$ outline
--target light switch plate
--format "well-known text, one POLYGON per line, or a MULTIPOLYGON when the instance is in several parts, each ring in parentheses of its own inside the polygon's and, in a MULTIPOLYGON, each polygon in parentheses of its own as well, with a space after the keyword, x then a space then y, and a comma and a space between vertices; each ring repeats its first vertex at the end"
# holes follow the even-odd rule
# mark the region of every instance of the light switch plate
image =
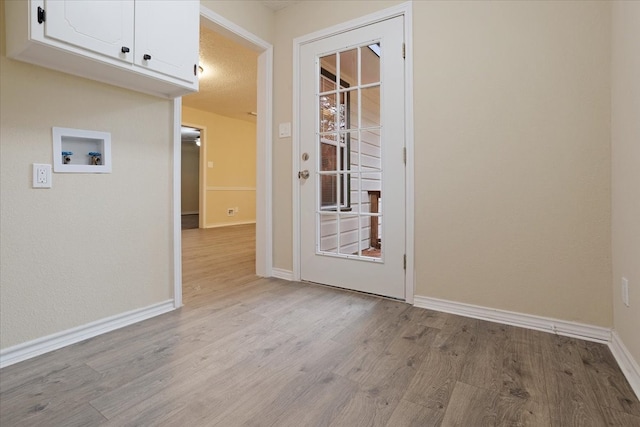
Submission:
POLYGON ((289 122, 285 123, 280 123, 279 126, 279 137, 282 138, 291 137, 291 124, 292 123, 289 122))

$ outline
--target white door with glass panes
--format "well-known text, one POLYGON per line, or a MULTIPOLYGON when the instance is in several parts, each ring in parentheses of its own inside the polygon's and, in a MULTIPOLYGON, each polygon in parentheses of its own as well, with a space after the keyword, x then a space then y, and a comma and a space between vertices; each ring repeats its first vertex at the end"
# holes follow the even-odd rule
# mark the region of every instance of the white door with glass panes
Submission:
POLYGON ((403 17, 399 16, 302 45, 300 49, 300 157, 299 161, 300 209, 300 274, 302 280, 331 285, 405 300, 405 169, 404 156, 405 138, 403 33, 403 17))

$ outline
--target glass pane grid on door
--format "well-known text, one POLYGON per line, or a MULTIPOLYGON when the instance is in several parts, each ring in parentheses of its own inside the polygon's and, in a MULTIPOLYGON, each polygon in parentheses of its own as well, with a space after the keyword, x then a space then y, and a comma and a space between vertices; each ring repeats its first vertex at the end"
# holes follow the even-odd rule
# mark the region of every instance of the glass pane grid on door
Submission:
POLYGON ((381 199, 383 172, 382 167, 380 94, 381 90, 380 71, 380 42, 373 42, 365 45, 329 53, 321 56, 316 60, 317 72, 316 183, 316 254, 379 262, 383 261, 382 237, 383 233, 381 199))

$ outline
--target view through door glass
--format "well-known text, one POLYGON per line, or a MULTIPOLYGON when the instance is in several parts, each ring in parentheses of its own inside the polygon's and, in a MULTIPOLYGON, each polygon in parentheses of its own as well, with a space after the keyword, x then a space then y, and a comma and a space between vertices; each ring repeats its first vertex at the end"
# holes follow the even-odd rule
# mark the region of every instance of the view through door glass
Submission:
POLYGON ((382 261, 382 216, 381 212, 383 171, 382 166, 380 103, 381 84, 380 79, 380 42, 372 42, 364 45, 323 55, 318 62, 318 89, 317 94, 318 122, 316 149, 318 184, 316 205, 317 254, 344 257, 373 261, 382 261))

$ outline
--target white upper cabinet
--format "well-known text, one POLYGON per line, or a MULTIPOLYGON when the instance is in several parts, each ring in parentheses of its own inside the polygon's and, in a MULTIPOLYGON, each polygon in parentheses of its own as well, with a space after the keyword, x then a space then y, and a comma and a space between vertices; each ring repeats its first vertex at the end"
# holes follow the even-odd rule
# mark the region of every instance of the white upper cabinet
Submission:
POLYGON ((45 37, 57 40, 107 56, 133 63, 134 33, 134 0, 79 1, 45 0, 45 8, 46 18, 44 24, 44 31, 45 37))
POLYGON ((147 67, 153 70, 191 82, 197 75, 198 52, 184 48, 184 46, 199 45, 199 1, 137 1, 135 5, 135 63, 143 67, 147 67))
POLYGON ((5 2, 5 11, 7 36, 7 56, 13 58, 87 78, 163 97, 174 97, 197 91, 198 87, 197 71, 199 44, 199 0, 194 0, 27 0, 5 2))

